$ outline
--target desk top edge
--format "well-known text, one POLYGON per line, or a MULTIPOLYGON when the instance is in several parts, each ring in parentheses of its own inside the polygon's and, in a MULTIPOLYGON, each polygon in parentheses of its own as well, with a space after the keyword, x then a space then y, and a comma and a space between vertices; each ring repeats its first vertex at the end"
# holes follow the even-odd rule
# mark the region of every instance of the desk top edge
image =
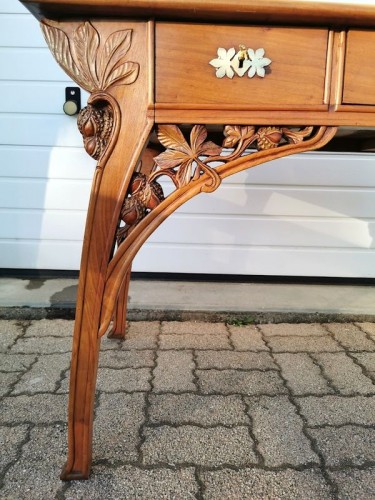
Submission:
POLYGON ((225 0, 19 0, 39 19, 45 18, 58 19, 77 17, 116 17, 168 19, 189 21, 226 22, 266 23, 271 24, 286 24, 303 25, 358 26, 375 27, 375 0, 370 3, 363 0, 358 1, 352 0, 341 1, 333 0, 234 0, 229 3, 225 0))

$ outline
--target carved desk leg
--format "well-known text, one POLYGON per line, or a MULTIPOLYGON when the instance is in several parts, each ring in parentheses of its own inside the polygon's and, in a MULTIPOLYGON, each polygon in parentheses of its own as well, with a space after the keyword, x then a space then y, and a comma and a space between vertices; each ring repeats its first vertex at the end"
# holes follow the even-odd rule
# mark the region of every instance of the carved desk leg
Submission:
MULTIPOLYGON (((119 292, 113 318, 113 324, 108 336, 109 338, 118 339, 125 339, 127 320, 127 314, 128 296, 131 273, 132 263, 130 263, 128 270, 125 272, 125 276, 119 292)), ((146 176, 150 175, 154 166, 154 158, 160 153, 159 149, 148 147, 143 153, 140 166, 140 173, 145 174, 146 176)), ((121 241, 121 227, 118 231, 119 238, 121 241)), ((130 214, 125 214, 125 218, 130 214)), ((121 222, 125 224, 125 220, 121 222)))
POLYGON ((153 125, 153 115, 148 116, 151 98, 152 78, 149 56, 151 52, 152 24, 142 22, 111 22, 107 21, 91 23, 43 21, 42 26, 47 42, 57 61, 76 82, 91 93, 87 108, 81 111, 77 124, 83 136, 86 151, 98 161, 94 177, 87 218, 81 264, 72 356, 69 401, 68 438, 68 459, 61 476, 64 480, 88 478, 91 462, 93 410, 100 339, 99 335, 101 311, 107 270, 113 251, 120 212, 130 180, 137 166, 153 125))
POLYGON ((125 273, 125 277, 121 286, 116 305, 113 321, 113 325, 111 330, 108 334, 108 338, 119 339, 124 339, 126 334, 127 314, 128 295, 131 272, 131 264, 125 273))
POLYGON ((48 43, 58 62, 77 83, 92 93, 87 106, 80 114, 78 124, 84 139, 85 148, 98 162, 94 177, 88 212, 82 256, 73 344, 69 398, 68 441, 68 459, 61 479, 84 479, 88 477, 91 462, 93 411, 100 338, 106 333, 120 296, 122 310, 118 305, 115 315, 115 333, 122 337, 124 331, 125 303, 131 264, 137 252, 148 237, 175 209, 200 192, 211 192, 220 185, 221 179, 232 174, 276 158, 321 147, 333 137, 336 129, 324 127, 289 128, 281 127, 228 126, 224 128, 224 146, 219 146, 207 139, 207 129, 202 125, 196 125, 191 129, 189 142, 176 125, 161 125, 158 130, 158 139, 166 150, 156 156, 151 168, 138 171, 139 161, 153 126, 153 115, 149 116, 152 76, 150 57, 152 23, 122 23, 103 21, 94 24, 73 22, 65 23, 44 22, 42 26, 48 43), (176 189, 165 199, 157 179, 164 176, 172 180, 176 189), (232 149, 232 153, 223 155, 223 147, 232 149), (256 149, 256 153, 248 154, 248 147, 256 149), (113 249, 117 241, 117 249, 113 256, 113 249))

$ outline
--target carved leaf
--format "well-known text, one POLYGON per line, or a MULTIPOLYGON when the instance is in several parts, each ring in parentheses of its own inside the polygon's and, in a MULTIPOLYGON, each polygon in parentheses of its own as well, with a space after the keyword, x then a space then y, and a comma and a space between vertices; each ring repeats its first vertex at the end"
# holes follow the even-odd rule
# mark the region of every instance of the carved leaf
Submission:
POLYGON ((124 62, 123 64, 110 74, 108 79, 104 83, 103 90, 110 86, 123 85, 127 85, 133 83, 137 79, 139 71, 139 64, 132 62, 124 62))
POLYGON ((207 128, 202 125, 196 125, 192 128, 191 132, 190 137, 191 148, 193 152, 197 152, 202 144, 205 140, 207 137, 207 128))
POLYGON ((102 78, 101 79, 101 85, 102 87, 106 86, 106 81, 109 74, 117 68, 118 63, 122 64, 125 62, 124 58, 130 48, 132 39, 132 29, 116 31, 108 37, 101 52, 100 65, 102 78))
POLYGON ((92 87, 82 76, 78 68, 73 59, 67 35, 61 30, 55 27, 46 24, 42 22, 41 27, 42 30, 47 43, 55 57, 58 63, 66 72, 66 73, 82 87, 90 91, 94 89, 92 87))
POLYGON ((172 150, 168 150, 163 152, 154 158, 155 163, 161 168, 166 169, 174 168, 179 165, 186 160, 186 154, 178 151, 172 150))
POLYGON ((241 139, 244 140, 251 138, 255 132, 255 126, 235 126, 227 125, 224 129, 224 133, 225 139, 223 143, 223 147, 230 148, 234 148, 241 139))
POLYGON ((283 128, 282 130, 283 134, 287 139, 289 143, 292 143, 297 144, 303 141, 304 138, 309 136, 312 132, 313 131, 313 127, 307 127, 303 129, 296 131, 297 130, 292 130, 288 128, 283 128))
POLYGON ((187 162, 182 163, 180 167, 177 172, 176 177, 177 187, 182 187, 188 184, 192 178, 194 172, 194 168, 193 164, 191 160, 185 161, 187 162))
POLYGON ((164 147, 176 150, 184 153, 190 155, 191 151, 189 146, 186 141, 181 131, 177 126, 173 125, 160 125, 158 128, 158 133, 157 135, 159 140, 164 147))
POLYGON ((207 141, 200 147, 198 152, 200 157, 201 156, 217 156, 221 154, 222 150, 222 148, 211 141, 207 141))
POLYGON ((74 32, 73 38, 74 42, 74 48, 77 62, 79 65, 81 70, 87 81, 91 80, 96 88, 100 88, 97 72, 96 62, 100 39, 99 40, 99 35, 95 28, 87 21, 78 27, 74 32))
POLYGON ((207 129, 202 125, 195 125, 191 131, 190 137, 191 145, 191 149, 193 156, 213 156, 220 155, 222 148, 211 141, 204 142, 207 137, 207 129))

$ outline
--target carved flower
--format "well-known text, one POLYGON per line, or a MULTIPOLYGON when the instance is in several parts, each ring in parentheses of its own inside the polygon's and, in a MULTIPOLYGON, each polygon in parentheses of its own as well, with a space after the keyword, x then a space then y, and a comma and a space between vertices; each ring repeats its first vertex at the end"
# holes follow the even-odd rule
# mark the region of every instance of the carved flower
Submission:
POLYGON ((220 155, 222 148, 210 141, 205 142, 207 135, 207 131, 205 127, 201 125, 196 125, 192 128, 190 136, 190 145, 188 144, 181 131, 176 125, 160 125, 158 129, 158 139, 167 149, 156 157, 154 159, 157 166, 162 170, 170 171, 178 166, 176 174, 171 178, 175 179, 177 187, 185 186, 193 178, 196 171, 197 163, 199 163, 200 167, 206 169, 210 168, 200 162, 199 157, 215 156, 220 155))
POLYGON ((208 63, 218 69, 216 71, 216 75, 218 78, 222 78, 226 76, 230 78, 233 78, 234 74, 233 67, 232 69, 231 61, 234 56, 236 52, 234 48, 230 48, 228 51, 223 48, 218 48, 217 52, 218 58, 212 60, 208 63))
POLYGON ((264 57, 265 51, 263 48, 260 48, 255 51, 255 53, 253 49, 249 48, 248 50, 248 54, 250 58, 250 68, 248 74, 249 78, 255 77, 255 74, 263 78, 265 75, 265 66, 268 66, 272 61, 268 58, 264 57))

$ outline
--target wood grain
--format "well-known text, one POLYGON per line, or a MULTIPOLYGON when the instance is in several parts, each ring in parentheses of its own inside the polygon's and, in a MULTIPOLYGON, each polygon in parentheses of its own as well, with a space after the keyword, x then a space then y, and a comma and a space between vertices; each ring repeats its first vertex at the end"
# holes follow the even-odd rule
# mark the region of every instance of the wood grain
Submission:
POLYGON ((352 104, 375 105, 375 66, 372 61, 373 56, 375 52, 375 32, 356 30, 350 30, 348 34, 346 56, 344 80, 344 84, 343 103, 352 104))
POLYGON ((144 17, 192 20, 199 21, 205 20, 227 22, 232 20, 238 22, 261 23, 320 25, 341 26, 345 25, 360 26, 366 25, 371 26, 375 24, 375 4, 362 0, 351 0, 347 1, 333 0, 298 0, 298 6, 295 0, 233 0, 229 2, 225 0, 83 0, 22 0, 23 4, 38 18, 45 17, 51 18, 58 17, 63 13, 66 17, 74 15, 83 17, 102 16, 144 17))
POLYGON ((196 105, 205 104, 222 104, 263 106, 302 105, 306 108, 310 106, 323 105, 323 97, 325 81, 328 35, 328 31, 323 29, 278 28, 211 25, 170 23, 156 23, 156 103, 191 103, 196 105), (264 48, 266 56, 273 61, 267 68, 265 78, 247 76, 230 78, 217 78, 213 67, 209 65, 209 61, 217 57, 217 48, 222 47, 227 50, 233 47, 237 50, 240 43, 252 49, 264 48))

